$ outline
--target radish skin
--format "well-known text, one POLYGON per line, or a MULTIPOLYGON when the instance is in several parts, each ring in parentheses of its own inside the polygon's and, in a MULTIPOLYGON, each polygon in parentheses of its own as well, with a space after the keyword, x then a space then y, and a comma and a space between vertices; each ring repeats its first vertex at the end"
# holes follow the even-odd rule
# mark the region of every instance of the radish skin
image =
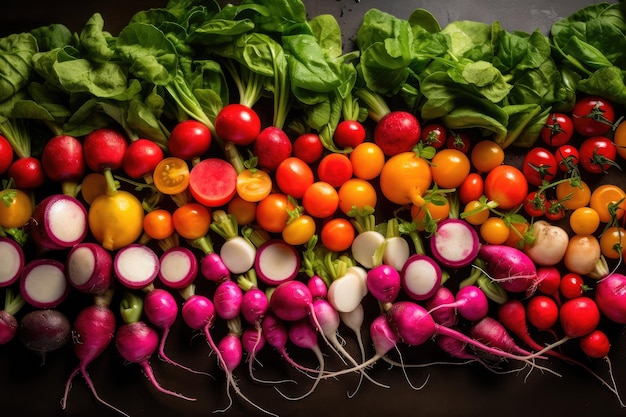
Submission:
POLYGON ((537 268, 531 259, 522 251, 513 247, 502 245, 485 244, 480 247, 479 253, 479 257, 486 262, 486 268, 491 279, 500 284, 501 287, 507 291, 515 293, 520 293, 535 289, 537 284, 537 268))
POLYGON ((113 259, 109 251, 105 250, 101 245, 90 242, 83 242, 74 246, 69 252, 66 261, 66 270, 67 278, 72 286, 82 292, 90 294, 103 294, 111 286, 113 267, 113 259))

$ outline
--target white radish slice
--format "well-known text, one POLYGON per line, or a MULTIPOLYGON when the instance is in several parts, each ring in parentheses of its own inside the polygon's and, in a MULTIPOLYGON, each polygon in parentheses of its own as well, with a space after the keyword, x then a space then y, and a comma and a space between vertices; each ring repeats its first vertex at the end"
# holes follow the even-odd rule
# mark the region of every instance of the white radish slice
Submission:
POLYGON ((276 286, 284 282, 294 279, 298 274, 301 264, 300 256, 298 252, 294 247, 279 239, 273 239, 262 244, 257 251, 254 265, 258 278, 263 282, 269 285, 276 286))
POLYGON ((5 287, 11 285, 18 280, 19 277, 25 262, 23 249, 20 245, 11 239, 6 237, 0 238, 0 287, 5 287))
POLYGON ((141 244, 131 244, 119 250, 115 256, 114 263, 114 271, 119 281, 126 287, 130 289, 140 289, 145 287, 153 282, 157 275, 160 267, 159 259, 155 252, 148 247, 141 244))
POLYGON ((464 220, 449 218, 439 223, 436 232, 430 239, 430 245, 432 254, 435 259, 445 266, 453 268, 459 268, 467 266, 473 262, 477 256, 480 246, 478 234, 474 228, 464 220))
POLYGON ((84 242, 76 245, 69 251, 66 263, 66 272, 67 278, 71 286, 82 292, 92 294, 103 294, 110 286, 112 280, 113 262, 111 254, 100 245, 92 242, 84 242))
POLYGON ((386 246, 383 255, 383 263, 391 266, 398 271, 401 271, 410 254, 410 246, 405 238, 397 236, 386 239, 386 246))
POLYGON ((436 293, 437 289, 441 286, 442 278, 442 272, 439 266, 433 259, 426 255, 420 254, 415 254, 409 258, 401 272, 401 278, 402 286, 407 295, 415 300, 426 300, 436 293))
POLYGON ((70 248, 79 243, 86 237, 88 230, 88 217, 87 212, 82 203, 75 198, 68 195, 60 194, 54 194, 44 199, 37 205, 33 214, 34 221, 30 222, 30 227, 31 235, 37 246, 45 250, 59 250, 70 248))
POLYGON ((30 262, 23 268, 20 281, 20 292, 25 301, 32 306, 38 308, 53 308, 59 305, 68 295, 70 287, 66 278, 63 263, 53 259, 38 259, 30 262))
POLYGON ((223 262, 232 274, 241 274, 250 270, 254 265, 256 254, 256 248, 240 235, 224 242, 220 249, 220 256, 223 262))
POLYGON ((375 254, 378 249, 385 241, 385 236, 379 232, 373 231, 364 231, 356 236, 351 246, 351 249, 353 257, 359 264, 368 269, 373 267, 375 263, 375 254))
POLYGON ((172 247, 165 251, 160 258, 160 265, 158 275, 161 282, 170 288, 175 289, 181 289, 186 287, 194 281, 198 272, 198 262, 196 257, 190 249, 183 247, 172 247))
POLYGON ((339 312, 349 312, 355 310, 361 302, 363 298, 367 293, 367 286, 365 281, 357 274, 352 272, 348 272, 340 278, 333 281, 329 287, 327 297, 330 304, 339 312))

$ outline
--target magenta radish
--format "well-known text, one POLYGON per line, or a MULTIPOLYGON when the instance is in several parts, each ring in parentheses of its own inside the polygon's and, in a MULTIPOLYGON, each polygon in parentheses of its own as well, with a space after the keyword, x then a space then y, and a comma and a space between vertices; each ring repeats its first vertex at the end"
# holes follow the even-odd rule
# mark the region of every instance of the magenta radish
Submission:
POLYGON ((244 292, 241 301, 241 312, 244 319, 251 325, 258 326, 269 309, 269 301, 266 294, 258 288, 254 287, 244 292))
POLYGON ((124 154, 122 161, 122 169, 128 176, 134 179, 143 178, 148 185, 153 183, 152 175, 157 165, 164 157, 163 151, 157 143, 148 139, 139 138, 131 142, 128 146, 124 154))
POLYGON ((66 272, 67 278, 71 286, 82 292, 94 295, 97 294, 102 294, 110 288, 112 280, 113 266, 113 259, 111 254, 100 245, 92 242, 81 242, 72 247, 69 252, 66 259, 66 272))
POLYGON ((158 391, 179 398, 191 401, 196 401, 194 399, 172 391, 162 387, 157 380, 149 361, 157 349, 159 342, 159 337, 156 331, 145 322, 140 319, 143 309, 143 301, 138 297, 131 293, 126 293, 122 299, 120 305, 120 313, 124 324, 118 327, 115 336, 115 345, 118 352, 126 361, 139 365, 150 382, 158 391))
MULTIPOLYGON (((469 285, 459 289, 455 296, 454 302, 447 304, 440 304, 432 308, 433 309, 448 308, 456 308, 460 316, 469 321, 477 321, 483 318, 487 315, 489 307, 488 300, 484 292, 478 287, 473 285, 469 285)), ((428 312, 433 313, 432 309, 428 312)))
POLYGON ((22 271, 20 281, 20 291, 21 295, 27 303, 34 307, 42 309, 47 308, 54 308, 63 302, 68 296, 70 287, 65 274, 65 268, 63 264, 55 259, 38 258, 33 260, 26 264, 22 271))
POLYGON ((462 268, 472 263, 478 254, 480 246, 478 234, 472 225, 463 220, 450 218, 438 223, 436 232, 430 238, 430 246, 432 255, 438 262, 447 267, 454 268, 462 268))
POLYGON ((469 331, 469 336, 485 344, 495 348, 500 349, 504 352, 514 353, 521 355, 530 355, 530 352, 518 346, 502 324, 492 317, 485 317, 472 325, 469 331))
POLYGON ((504 245, 497 245, 485 244, 480 247, 478 256, 486 262, 486 268, 490 278, 496 282, 504 289, 509 292, 518 293, 534 290, 537 284, 537 268, 530 258, 523 252, 516 248, 504 245))
POLYGON ((445 286, 440 286, 435 293, 435 294, 425 301, 425 306, 432 316, 436 323, 448 327, 454 327, 458 321, 458 317, 456 311, 456 307, 454 304, 456 300, 453 292, 445 286))
POLYGON ((301 263, 300 255, 296 248, 279 239, 273 239, 263 243, 257 250, 254 264, 254 268, 259 279, 264 283, 271 286, 276 286, 294 279, 297 275, 300 269, 301 263))
POLYGON ((158 276, 160 281, 169 288, 176 289, 182 289, 192 284, 195 280, 199 269, 197 259, 194 253, 188 248, 180 246, 175 246, 168 249, 159 257, 158 276))
POLYGON ((212 216, 211 229, 225 239, 220 248, 220 257, 230 272, 234 274, 242 274, 249 270, 254 266, 257 252, 256 247, 248 240, 238 234, 239 226, 236 217, 232 214, 228 214, 222 210, 214 210, 212 216))
POLYGON ((436 292, 441 285, 443 279, 443 275, 440 266, 432 258, 427 255, 421 254, 414 254, 406 262, 401 272, 401 276, 402 288, 407 295, 413 299, 419 301, 428 299, 436 292))
POLYGON ((194 242, 204 254, 200 263, 200 273, 207 280, 215 282, 219 282, 230 278, 230 272, 219 255, 214 249, 213 243, 210 237, 207 235, 200 239, 196 239, 194 242))
POLYGON ((378 300, 383 303, 391 303, 395 301, 401 290, 401 276, 397 269, 392 266, 385 264, 372 267, 367 273, 367 280, 366 280, 368 291, 378 300))
POLYGON ((165 352, 165 345, 171 330, 172 326, 175 322, 178 315, 178 306, 172 294, 164 289, 157 288, 149 291, 145 296, 143 304, 143 309, 147 319, 153 325, 161 330, 161 335, 158 350, 159 357, 167 363, 184 369, 193 373, 206 374, 203 372, 197 371, 181 364, 171 359, 165 352))
POLYGON ((18 294, 14 294, 12 288, 5 288, 5 295, 4 308, 0 312, 0 345, 8 343, 15 338, 18 328, 18 321, 15 316, 20 309, 24 306, 25 300, 18 294))
POLYGON ((598 281, 595 290, 595 300, 602 314, 614 322, 620 324, 626 324, 626 275, 615 272, 598 281))
POLYGON ((38 309, 26 313, 20 320, 18 333, 20 342, 28 349, 36 353, 40 356, 43 366, 47 354, 57 350, 66 345, 70 338, 70 334, 71 324, 65 313, 54 309, 38 309))
POLYGON ((40 201, 35 208, 32 218, 35 220, 30 222, 30 233, 37 246, 43 250, 57 250, 68 249, 81 242, 86 236, 88 232, 88 219, 87 210, 76 198, 69 195, 61 194, 53 194, 40 201))
POLYGON ((219 317, 225 320, 229 320, 234 319, 239 316, 241 309, 243 293, 240 287, 234 282, 230 280, 226 280, 219 284, 216 289, 213 296, 213 302, 216 313, 219 317))
POLYGON ((41 160, 42 167, 48 179, 62 184, 62 193, 69 196, 76 197, 78 193, 78 184, 82 179, 86 169, 83 154, 83 147, 82 142, 73 136, 65 135, 58 135, 48 140, 42 151, 41 160))
POLYGON ((326 284, 322 278, 318 275, 314 274, 315 275, 311 276, 307 282, 307 286, 312 295, 313 299, 320 298, 327 298, 328 288, 326 284))
POLYGON ((116 327, 115 314, 110 310, 109 306, 113 295, 111 290, 102 295, 94 296, 94 304, 87 307, 80 311, 74 321, 72 329, 72 337, 74 353, 80 362, 70 374, 66 383, 64 395, 61 402, 62 409, 66 409, 71 384, 75 376, 80 373, 82 375, 96 400, 122 415, 127 416, 127 414, 102 399, 97 392, 88 372, 87 367, 105 351, 113 339, 116 327))
POLYGON ((6 287, 11 285, 18 280, 25 263, 24 250, 17 242, 7 237, 0 237, 0 258, 2 261, 0 264, 0 287, 6 287))
POLYGON ((269 126, 260 131, 253 144, 253 153, 258 159, 258 167, 268 171, 274 171, 282 161, 291 156, 293 148, 290 139, 283 130, 275 126, 269 126))
POLYGON ((113 260, 113 268, 118 281, 128 289, 140 289, 145 287, 152 283, 157 276, 160 265, 158 256, 150 247, 139 244, 131 244, 117 251, 113 260))

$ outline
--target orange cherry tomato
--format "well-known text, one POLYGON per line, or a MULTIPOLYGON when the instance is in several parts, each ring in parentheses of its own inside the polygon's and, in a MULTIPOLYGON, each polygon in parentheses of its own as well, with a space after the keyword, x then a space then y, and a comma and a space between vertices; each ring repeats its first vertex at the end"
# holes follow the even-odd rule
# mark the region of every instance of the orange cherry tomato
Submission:
POLYGON ((143 229, 146 234, 153 239, 161 240, 171 236, 175 229, 172 215, 169 211, 162 209, 157 209, 147 213, 144 217, 143 222, 143 229))
POLYGON ((336 212, 339 205, 339 198, 337 190, 330 184, 322 181, 317 181, 309 186, 305 191, 302 197, 302 205, 305 211, 310 215, 317 218, 325 218, 330 216, 336 212))
POLYGON ((162 160, 154 169, 153 176, 154 185, 161 193, 171 195, 178 194, 186 190, 189 184, 190 178, 189 172, 189 167, 186 161, 180 158, 174 157, 169 157, 162 160))
POLYGON ((493 141, 489 140, 482 140, 475 143, 470 154, 470 159, 473 167, 478 171, 483 173, 487 173, 504 162, 504 151, 500 145, 493 141))
POLYGON ((316 224, 314 219, 309 215, 303 214, 288 222, 282 231, 282 238, 287 243, 294 246, 306 244, 316 232, 316 224))
POLYGON ((25 226, 32 216, 34 209, 33 204, 29 196, 24 191, 17 189, 5 189, 0 191, 0 226, 7 228, 19 228, 25 226))
POLYGON ((366 207, 375 208, 377 203, 377 196, 376 191, 371 183, 365 180, 353 178, 344 183, 338 190, 339 204, 340 209, 345 215, 355 207, 360 210, 366 207))
POLYGON ((370 180, 375 178, 380 175, 385 162, 385 156, 381 148, 376 144, 372 142, 363 142, 355 147, 350 154, 349 158, 352 165, 354 176, 361 179, 370 180))
POLYGON ((455 188, 461 185, 468 175, 470 171, 470 160, 466 154, 458 149, 450 148, 446 148, 438 151, 431 160, 431 170, 433 182, 441 188, 455 188))
POLYGON ((257 203, 256 214, 256 222, 261 228, 270 233, 281 233, 286 226, 289 218, 289 212, 295 208, 286 195, 281 193, 274 193, 269 195, 257 203))
POLYGON ((243 199, 250 202, 257 202, 261 200, 271 193, 273 185, 270 175, 265 171, 257 169, 245 169, 238 174, 236 182, 236 186, 237 194, 243 199))
POLYGON ((626 207, 626 192, 619 186, 612 184, 604 184, 595 188, 590 195, 589 203, 589 207, 593 208, 598 214, 602 223, 609 223, 614 215, 616 219, 621 219, 624 215, 624 210, 626 207))
POLYGON ((601 251, 604 256, 610 259, 618 259, 622 257, 626 254, 626 231, 620 227, 612 226, 604 230, 599 240, 601 251))
POLYGON ((192 203, 187 203, 177 208, 172 215, 174 227, 177 233, 183 238, 192 240, 201 238, 206 236, 209 230, 212 216, 210 210, 202 204, 190 202, 192 203))
POLYGON ((443 198, 444 204, 436 204, 428 200, 423 206, 413 205, 411 207, 411 215, 414 223, 416 224, 417 230, 422 231, 426 229, 427 220, 425 216, 429 215, 431 220, 435 223, 437 223, 449 217, 450 211, 450 204, 448 198, 443 198))
POLYGON ((574 210, 581 207, 587 206, 590 201, 591 191, 588 185, 583 180, 578 184, 573 184, 569 181, 564 182, 556 185, 555 190, 557 200, 561 202, 562 206, 569 210, 574 210))
POLYGON ((234 215, 239 225, 249 225, 255 220, 256 216, 256 209, 257 203, 245 200, 238 195, 236 195, 229 203, 227 207, 227 212, 234 215))
POLYGON ((513 165, 500 165, 490 170, 485 179, 484 187, 487 198, 498 203, 498 207, 503 210, 507 210, 515 208, 521 205, 527 197, 528 191, 528 183, 522 172, 513 165))
POLYGON ((484 241, 490 244, 504 244, 507 240, 509 236, 510 231, 505 222, 502 218, 498 217, 490 217, 482 223, 480 227, 480 234, 484 241))
POLYGON ((88 174, 82 179, 81 184, 81 195, 86 203, 90 205, 93 201, 98 195, 105 194, 107 190, 107 185, 106 180, 104 175, 100 173, 93 172, 88 174))
POLYGON ((323 225, 320 232, 320 237, 322 245, 332 252, 341 252, 350 248, 355 237, 355 232, 354 227, 350 221, 341 217, 337 217, 330 220, 323 225))

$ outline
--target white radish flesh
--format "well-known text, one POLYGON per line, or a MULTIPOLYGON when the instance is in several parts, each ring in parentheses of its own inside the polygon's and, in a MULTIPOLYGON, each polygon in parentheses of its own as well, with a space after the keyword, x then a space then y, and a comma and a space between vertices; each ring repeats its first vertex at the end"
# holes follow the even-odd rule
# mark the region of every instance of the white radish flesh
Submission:
POLYGON ((256 248, 253 246, 241 236, 237 236, 226 241, 220 249, 220 255, 224 263, 231 273, 236 274, 242 274, 253 268, 256 255, 256 248))
POLYGON ((366 282, 357 274, 349 272, 342 277, 333 281, 329 287, 327 296, 330 304, 339 312, 349 312, 355 310, 359 305, 364 297, 368 292, 366 282))
POLYGON ((42 248, 48 250, 57 250, 69 248, 82 241, 86 236, 88 229, 87 211, 83 205, 76 199, 70 196, 54 194, 41 201, 37 206, 33 214, 35 221, 31 222, 31 233, 36 243, 42 248))
POLYGON ((351 246, 352 255, 359 264, 368 269, 373 267, 375 263, 375 254, 379 247, 385 243, 385 236, 379 232, 373 231, 364 231, 356 236, 351 246))
POLYGON ((69 251, 66 263, 66 273, 69 283, 75 288, 83 292, 94 294, 103 294, 110 286, 112 278, 112 270, 113 262, 111 254, 100 245, 92 242, 84 242, 76 245, 69 251))
POLYGON ((24 264, 24 256, 23 249, 14 241, 9 238, 0 238, 0 264, 0 287, 4 287, 12 285, 19 277, 24 264))
POLYGON ((410 254, 410 247, 407 241, 404 238, 397 236, 386 239, 386 246, 383 255, 383 263, 391 266, 398 271, 401 271, 410 254))
POLYGON ((197 275, 198 271, 198 262, 192 251, 184 247, 172 247, 163 253, 159 261, 158 275, 160 280, 170 288, 177 289, 181 289, 186 287, 192 283, 197 275))
POLYGON ((425 300, 432 296, 441 285, 442 277, 442 273, 440 268, 436 262, 426 255, 416 254, 411 257, 406 263, 401 273, 402 281, 402 286, 406 293, 412 298, 416 300, 425 300))
POLYGON ((433 257, 443 265, 454 268, 460 268, 469 265, 476 258, 480 246, 478 235, 474 228, 468 223, 462 220, 456 219, 446 219, 438 224, 436 233, 430 238, 430 244, 433 257))
POLYGON ((38 259, 30 262, 23 269, 20 282, 20 292, 27 303, 36 308, 53 308, 59 305, 67 296, 69 292, 69 286, 65 275, 64 266, 61 262, 51 259, 38 259))
POLYGON ((117 252, 114 261, 114 271, 120 282, 126 287, 130 289, 140 289, 145 287, 153 282, 157 275, 159 270, 159 261, 158 257, 153 250, 146 246, 139 244, 131 244, 117 252))
POLYGON ((295 278, 300 268, 300 256, 296 249, 292 246, 280 240, 271 240, 263 244, 257 251, 254 265, 258 278, 266 284, 275 286, 295 278))

